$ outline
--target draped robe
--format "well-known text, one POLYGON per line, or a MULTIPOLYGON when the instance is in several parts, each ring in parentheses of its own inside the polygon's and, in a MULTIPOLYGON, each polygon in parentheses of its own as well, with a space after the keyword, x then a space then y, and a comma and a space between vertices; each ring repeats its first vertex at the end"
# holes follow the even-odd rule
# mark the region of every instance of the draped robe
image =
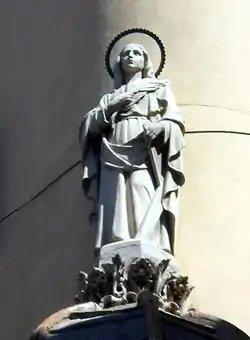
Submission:
POLYGON ((94 202, 94 209, 91 216, 97 230, 96 248, 111 242, 136 238, 149 240, 157 246, 174 253, 174 239, 177 210, 178 193, 185 180, 181 160, 181 150, 184 145, 184 130, 183 119, 168 82, 150 78, 144 78, 122 86, 117 90, 102 97, 99 104, 85 115, 81 125, 79 134, 82 154, 83 177, 82 182, 85 195, 94 202), (134 92, 134 101, 120 112, 114 113, 109 120, 106 116, 106 111, 108 104, 114 97, 125 92, 134 92), (150 144, 145 134, 144 125, 148 122, 161 122, 165 130, 150 144), (152 203, 160 209, 160 216, 150 226, 142 222, 152 203), (160 199, 155 199, 157 190, 160 191, 160 199))

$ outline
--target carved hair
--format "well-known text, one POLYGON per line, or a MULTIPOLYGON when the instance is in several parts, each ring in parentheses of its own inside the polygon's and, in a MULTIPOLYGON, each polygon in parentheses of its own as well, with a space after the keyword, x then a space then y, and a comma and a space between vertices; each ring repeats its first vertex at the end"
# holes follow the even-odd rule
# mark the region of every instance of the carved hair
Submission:
MULTIPOLYGON (((124 47, 118 56, 114 66, 113 72, 114 74, 114 88, 116 89, 125 84, 124 77, 124 71, 122 70, 121 63, 121 56, 124 50, 124 49, 132 43, 125 45, 124 47)), ((143 54, 144 58, 144 67, 142 71, 142 78, 155 78, 155 72, 153 68, 153 66, 148 53, 145 48, 141 45, 139 44, 135 44, 136 46, 140 48, 143 54)))

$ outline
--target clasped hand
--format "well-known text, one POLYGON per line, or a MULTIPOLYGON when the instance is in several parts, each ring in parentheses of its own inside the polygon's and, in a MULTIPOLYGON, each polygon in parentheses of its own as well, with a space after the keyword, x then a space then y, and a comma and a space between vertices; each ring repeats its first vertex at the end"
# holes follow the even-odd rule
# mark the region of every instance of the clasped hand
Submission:
POLYGON ((115 112, 121 111, 131 104, 133 102, 134 98, 134 93, 128 92, 126 92, 116 96, 112 99, 108 105, 107 110, 110 116, 115 112))
POLYGON ((144 131, 146 135, 151 141, 155 140, 158 136, 166 130, 167 126, 168 123, 164 121, 159 121, 161 122, 148 122, 143 125, 144 131))

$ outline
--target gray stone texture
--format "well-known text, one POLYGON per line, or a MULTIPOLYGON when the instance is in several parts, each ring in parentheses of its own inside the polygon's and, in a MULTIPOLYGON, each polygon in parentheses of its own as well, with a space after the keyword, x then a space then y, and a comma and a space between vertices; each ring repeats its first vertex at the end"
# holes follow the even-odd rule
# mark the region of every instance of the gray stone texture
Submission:
MULTIPOLYGON (((104 19, 98 2, 66 1, 4 1, 0 2, 0 39, 1 43, 0 64, 0 113, 1 117, 0 132, 0 157, 2 166, 0 172, 0 214, 2 218, 29 200, 52 181, 79 160, 79 147, 77 137, 78 128, 82 115, 101 94, 101 80, 104 75, 103 64, 103 52, 93 53, 100 50, 100 39, 102 35, 104 19), (89 82, 89 75, 98 81, 89 82), (93 21, 94 27, 90 34, 89 28, 93 21), (87 54, 86 46, 93 52, 87 54)), ((0 319, 0 338, 6 340, 27 339, 32 330, 49 314, 72 303, 76 290, 76 278, 80 267, 89 268, 93 263, 93 231, 86 225, 88 204, 83 198, 80 185, 81 169, 78 164, 41 195, 5 220, 0 225, 0 297, 2 313, 0 319)))

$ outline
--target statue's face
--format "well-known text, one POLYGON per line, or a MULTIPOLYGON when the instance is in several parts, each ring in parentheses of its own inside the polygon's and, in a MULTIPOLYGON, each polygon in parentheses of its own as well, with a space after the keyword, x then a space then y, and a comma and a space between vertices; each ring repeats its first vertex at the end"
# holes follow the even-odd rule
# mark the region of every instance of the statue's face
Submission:
POLYGON ((135 44, 129 44, 125 46, 125 47, 122 51, 120 57, 122 70, 125 72, 130 73, 135 73, 144 69, 144 56, 143 52, 139 46, 135 44))

